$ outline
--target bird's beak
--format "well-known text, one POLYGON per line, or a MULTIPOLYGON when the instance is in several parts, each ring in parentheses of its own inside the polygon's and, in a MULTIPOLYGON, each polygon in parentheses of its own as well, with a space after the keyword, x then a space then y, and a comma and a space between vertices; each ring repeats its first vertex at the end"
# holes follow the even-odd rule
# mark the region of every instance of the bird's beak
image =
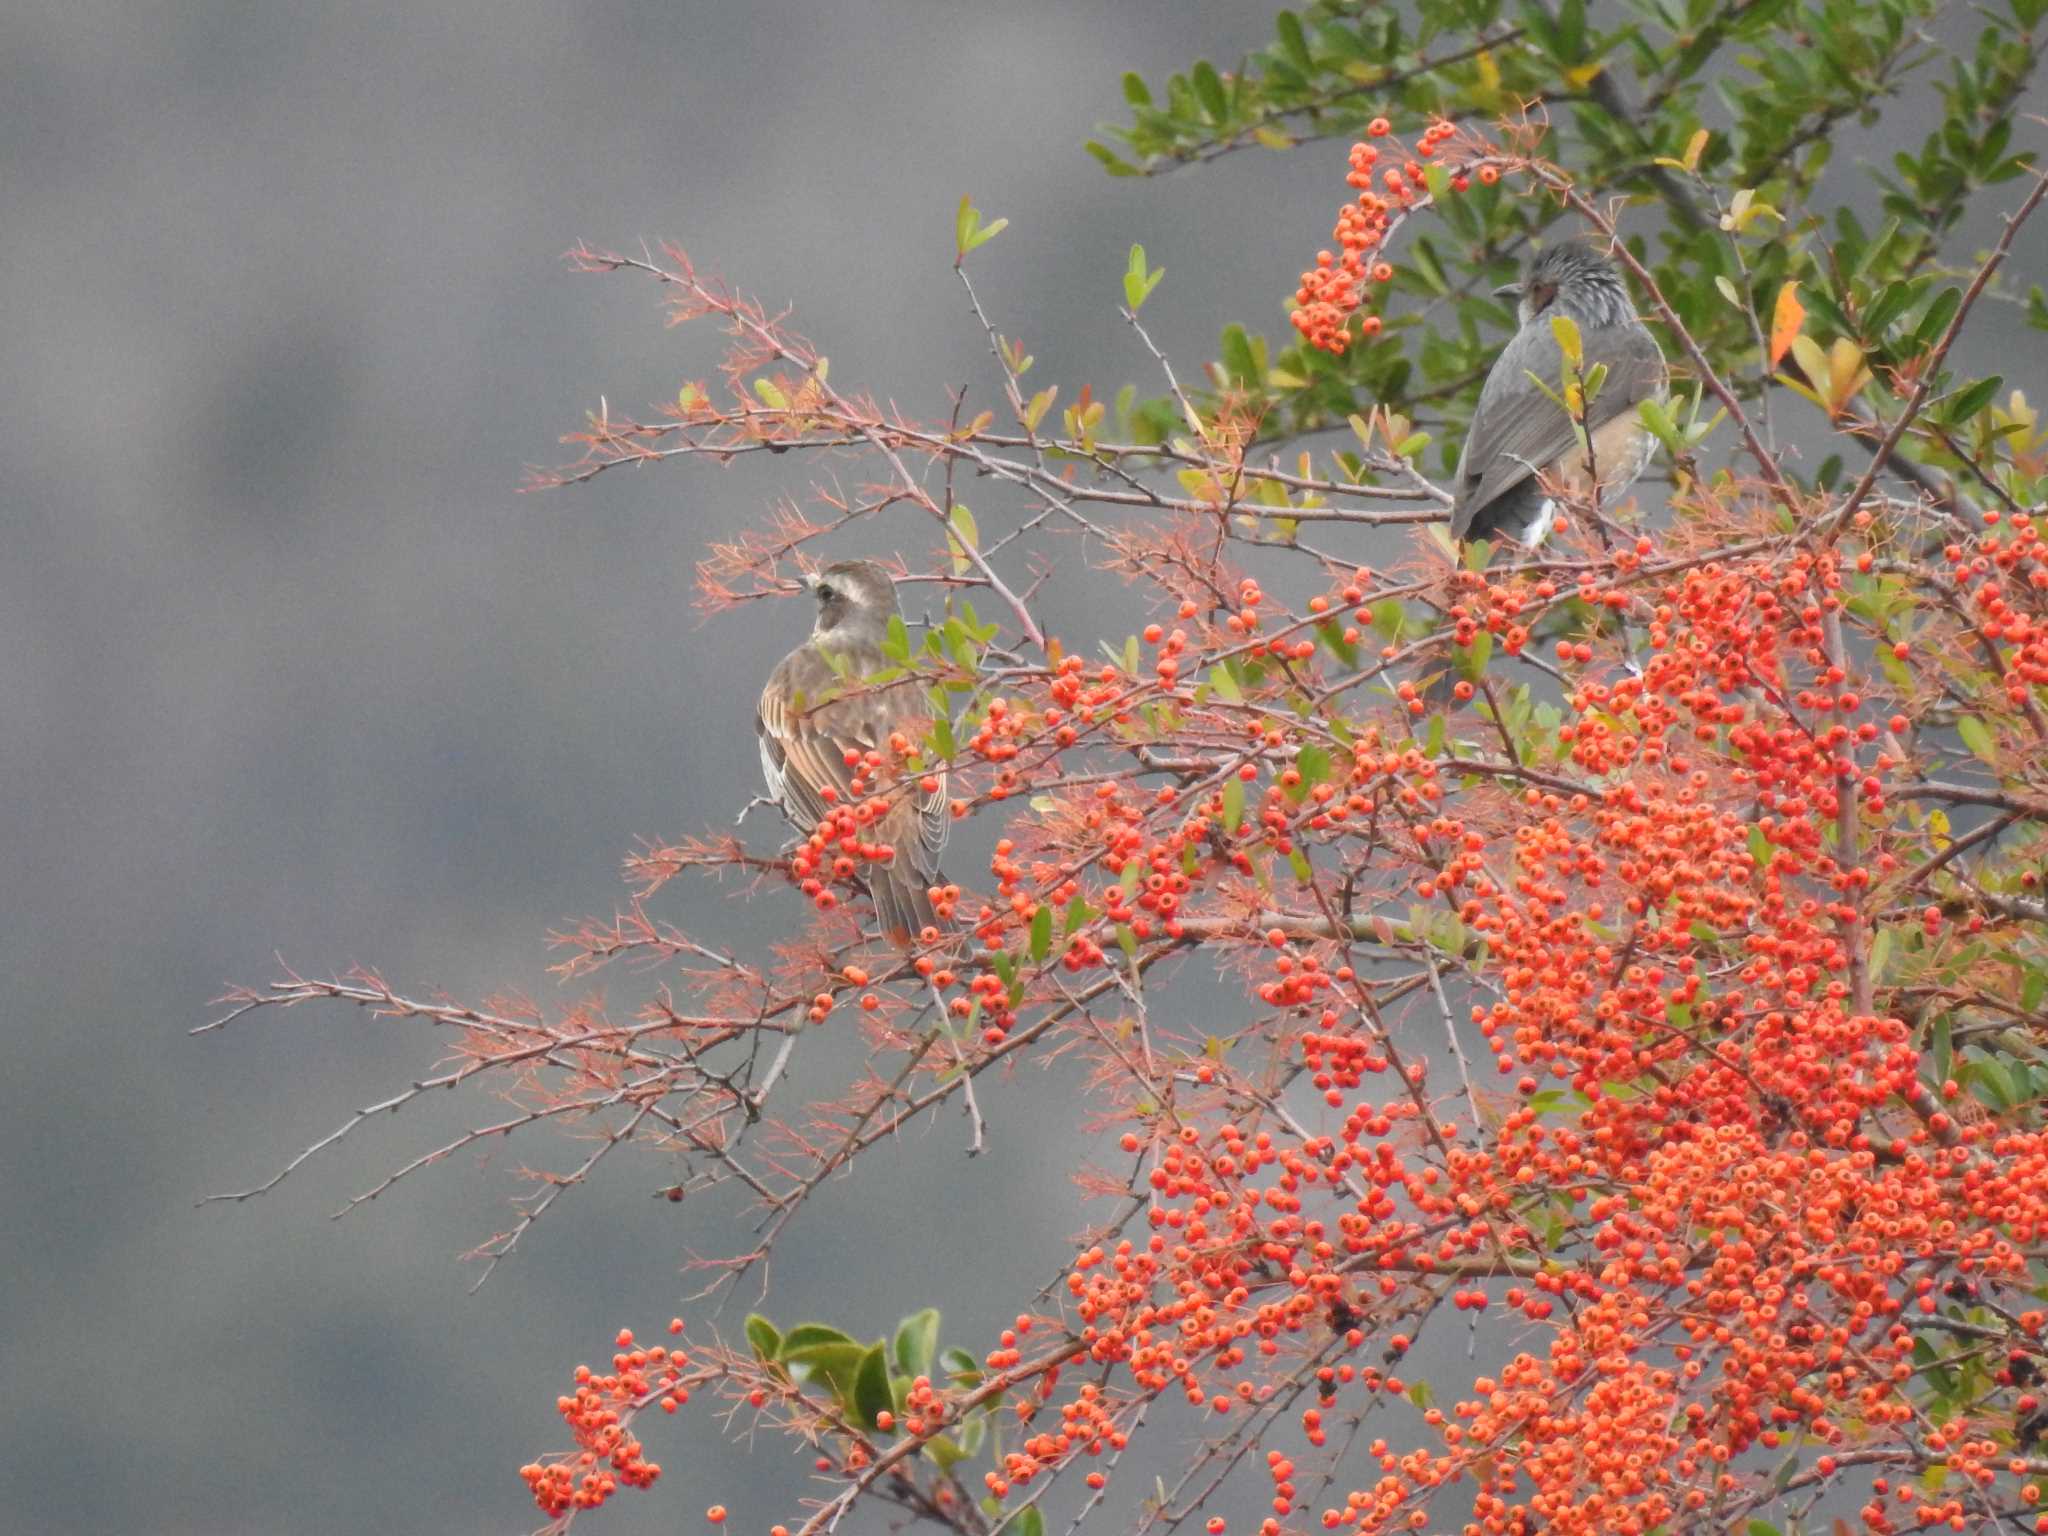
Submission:
POLYGON ((1519 282, 1513 282, 1498 287, 1492 291, 1492 295, 1497 298, 1519 298, 1523 285, 1519 282))
POLYGON ((800 578, 806 589, 815 592, 819 578, 816 572, 801 572, 800 578))

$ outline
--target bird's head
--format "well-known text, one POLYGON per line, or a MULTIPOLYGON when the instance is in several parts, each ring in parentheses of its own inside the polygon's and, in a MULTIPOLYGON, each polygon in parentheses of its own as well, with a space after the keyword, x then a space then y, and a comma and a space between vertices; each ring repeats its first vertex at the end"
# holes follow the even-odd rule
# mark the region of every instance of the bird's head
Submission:
POLYGON ((878 644, 887 632, 889 618, 898 612, 893 578, 874 562, 856 560, 835 563, 805 578, 819 605, 812 638, 843 644, 857 639, 878 644))
POLYGON ((1494 290, 1496 296, 1517 299, 1519 323, 1524 327, 1556 311, 1566 314, 1582 326, 1608 326, 1625 324, 1635 316, 1628 294, 1615 268, 1604 256, 1584 246, 1567 242, 1541 251, 1532 260, 1522 280, 1494 290))

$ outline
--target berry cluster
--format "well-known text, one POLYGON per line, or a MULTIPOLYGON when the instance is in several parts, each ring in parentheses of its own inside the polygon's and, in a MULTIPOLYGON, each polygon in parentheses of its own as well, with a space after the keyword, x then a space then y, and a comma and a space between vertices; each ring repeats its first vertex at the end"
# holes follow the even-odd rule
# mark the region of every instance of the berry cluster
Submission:
MULTIPOLYGON (((575 1368, 575 1391, 557 1399, 557 1410, 570 1428, 580 1450, 550 1461, 530 1463, 519 1470, 538 1507, 551 1518, 602 1506, 620 1488, 649 1489, 661 1475, 662 1467, 646 1458, 643 1445, 630 1429, 639 1410, 657 1401, 671 1414, 690 1399, 683 1375, 690 1362, 684 1350, 637 1345, 631 1330, 619 1331, 610 1374, 599 1374, 586 1365, 575 1368)), ((671 1333, 683 1331, 679 1318, 670 1324, 671 1333)))
MULTIPOLYGON (((1395 140, 1395 162, 1381 168, 1382 149, 1370 140, 1386 139, 1392 130, 1384 116, 1369 123, 1368 138, 1351 146, 1347 180, 1358 196, 1340 208, 1332 234, 1339 251, 1319 250, 1314 268, 1303 273, 1290 318, 1310 346, 1341 356, 1354 340, 1350 320, 1363 306, 1369 284, 1386 285, 1395 272, 1383 251, 1405 214, 1429 202, 1427 162, 1443 159, 1442 150, 1460 135, 1457 126, 1444 119, 1434 120, 1423 130, 1411 153, 1395 140)), ((1486 186, 1498 181, 1498 167, 1483 160, 1488 147, 1468 139, 1446 184, 1453 193, 1466 191, 1475 177, 1486 186)), ((1358 321, 1357 335, 1369 339, 1381 330, 1381 318, 1369 312, 1358 321)))

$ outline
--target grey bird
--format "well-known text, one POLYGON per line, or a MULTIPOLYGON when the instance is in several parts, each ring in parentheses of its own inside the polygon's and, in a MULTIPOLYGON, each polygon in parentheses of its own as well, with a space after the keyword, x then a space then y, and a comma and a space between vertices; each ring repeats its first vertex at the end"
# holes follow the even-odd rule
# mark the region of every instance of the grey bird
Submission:
POLYGON ((827 818, 830 808, 886 795, 885 807, 864 832, 864 840, 892 848, 893 859, 867 865, 862 874, 887 937, 906 948, 938 921, 928 888, 940 881, 938 860, 950 830, 949 806, 943 772, 930 793, 915 778, 898 778, 883 786, 867 780, 855 788, 861 770, 846 761, 875 750, 891 758, 890 737, 899 731, 917 740, 923 723, 922 689, 913 678, 872 686, 861 680, 894 664, 881 648, 898 607, 893 578, 872 561, 845 561, 807 578, 818 606, 812 635, 776 666, 757 701, 757 734, 768 797, 805 838, 827 818))
POLYGON ((1642 473, 1654 452, 1654 440, 1640 423, 1638 404, 1665 397, 1669 378, 1661 350, 1635 313, 1621 278, 1607 259, 1582 245, 1560 244, 1535 255, 1523 280, 1494 291, 1518 299, 1519 326, 1485 379, 1455 476, 1451 532, 1458 541, 1510 538, 1533 550, 1548 536, 1560 508, 1538 479, 1543 476, 1572 496, 1589 496, 1596 476, 1602 497, 1618 495, 1642 473), (1533 380, 1561 396, 1564 356, 1551 323, 1556 314, 1570 316, 1580 334, 1584 372, 1604 363, 1607 376, 1586 414, 1594 473, 1589 475, 1570 415, 1533 380))

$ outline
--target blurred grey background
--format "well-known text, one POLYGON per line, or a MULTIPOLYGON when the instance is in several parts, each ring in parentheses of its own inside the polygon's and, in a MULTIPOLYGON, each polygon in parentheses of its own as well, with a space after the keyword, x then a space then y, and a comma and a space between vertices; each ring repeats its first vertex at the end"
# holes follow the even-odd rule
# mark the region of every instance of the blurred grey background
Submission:
MULTIPOLYGON (((553 1002, 546 931, 619 900, 618 860, 635 842, 723 825, 756 784, 748 712, 757 676, 809 623, 793 603, 699 623, 690 569, 707 544, 807 489, 817 469, 785 457, 608 476, 584 490, 519 495, 523 467, 550 463, 599 396, 638 412, 715 369, 715 334, 664 331, 651 283, 567 275, 565 249, 675 238, 709 270, 796 314, 846 383, 935 416, 955 383, 994 403, 988 351, 950 272, 953 210, 963 191, 1012 227, 975 259, 983 301, 1067 398, 1151 375, 1113 311, 1132 240, 1169 272, 1145 317, 1185 372, 1210 355, 1223 319, 1284 329, 1284 302, 1342 194, 1343 145, 1231 157, 1195 176, 1112 182, 1080 150, 1095 122, 1121 117, 1120 72, 1158 77, 1204 54, 1226 67, 1269 35, 1271 6, 1212 0, 1068 0, 994 6, 907 0, 710 4, 80 0, 14 10, 0 50, 5 558, 0 564, 0 845, 9 1068, 0 1084, 0 1511, 8 1533, 517 1532, 537 1523, 514 1468, 563 1441, 551 1405, 578 1359, 601 1359, 617 1326, 658 1327, 676 1307, 684 1256, 743 1244, 726 1211, 651 1201, 666 1165, 626 1157, 557 1207, 475 1297, 459 1255, 507 1224, 517 1165, 558 1145, 450 1162, 337 1223, 338 1203, 497 1106, 435 1103, 371 1126, 260 1202, 194 1209, 198 1196, 257 1183, 354 1109, 427 1072, 439 1053, 418 1028, 310 1007, 188 1039, 224 985, 370 964, 411 992, 525 990, 553 1002)), ((874 1333, 927 1301, 947 1308, 946 1342, 977 1347, 1054 1268, 1085 1210, 1032 1141, 1070 1114, 1036 1068, 984 1092, 996 1151, 968 1165, 956 1120, 878 1152, 785 1240, 770 1310, 874 1333)), ((590 1520, 591 1531, 671 1532, 721 1498, 745 1530, 791 1515, 804 1468, 777 1443, 731 1449, 702 1414, 651 1432, 665 1481, 590 1520)), ((720 939, 800 910, 679 881, 659 898, 660 916, 720 939)), ((930 537, 903 512, 859 547, 925 555, 930 537)), ((1099 624, 1070 607, 1053 615, 1081 639, 1099 624)))
MULTIPOLYGON (((1232 60, 1270 35, 1270 7, 1213 0, 1087 0, 995 6, 904 0, 715 4, 79 0, 10 9, 0 56, 5 560, 0 562, 0 746, 8 1066, 0 1092, 0 1511, 6 1532, 517 1532, 537 1524, 515 1467, 562 1442, 552 1399, 622 1323, 658 1327, 676 1307, 685 1252, 731 1252, 745 1237, 717 1211, 652 1202, 663 1164, 626 1158, 559 1206, 475 1297, 458 1255, 506 1225, 520 1148, 438 1167, 340 1223, 326 1214, 401 1161, 500 1108, 487 1098, 379 1122, 260 1202, 193 1209, 196 1197, 257 1182, 351 1110, 426 1072, 438 1053, 421 1031, 336 1010, 298 1009, 190 1040, 224 984, 370 964, 414 992, 522 989, 553 1002, 544 933, 619 900, 618 861, 639 836, 678 837, 730 819, 758 774, 747 716, 755 674, 809 625, 796 605, 757 605, 706 626, 691 610, 691 566, 709 541, 807 488, 815 470, 787 458, 608 478, 579 492, 517 493, 600 397, 640 410, 714 371, 716 336, 664 330, 652 284, 566 273, 568 247, 676 238, 708 269, 783 304, 833 359, 833 377, 937 415, 951 383, 988 391, 990 360, 950 270, 953 210, 963 192, 1012 227, 976 258, 984 301, 1064 391, 1146 377, 1145 360, 1113 315, 1129 242, 1169 269, 1147 320, 1191 367, 1229 316, 1285 326, 1282 302, 1342 193, 1343 149, 1227 161, 1202 177, 1112 183, 1080 149, 1097 121, 1121 116, 1120 73, 1232 60)), ((1054 1267, 1081 1205, 1029 1152, 1052 1098, 1030 1074, 987 1093, 997 1152, 968 1166, 957 1121, 884 1152, 793 1233, 775 1272, 775 1313, 877 1331, 927 1300, 948 1307, 947 1341, 977 1346, 1054 1267)), ((796 1467, 778 1443, 744 1456, 692 1413, 650 1437, 668 1473, 654 1496, 622 1496, 589 1529, 669 1532, 721 1497, 746 1530, 792 1514, 796 1467)), ((658 910, 689 928, 732 937, 743 918, 716 889, 676 884, 658 910)), ((930 540, 905 514, 873 537, 918 559, 930 540)))

